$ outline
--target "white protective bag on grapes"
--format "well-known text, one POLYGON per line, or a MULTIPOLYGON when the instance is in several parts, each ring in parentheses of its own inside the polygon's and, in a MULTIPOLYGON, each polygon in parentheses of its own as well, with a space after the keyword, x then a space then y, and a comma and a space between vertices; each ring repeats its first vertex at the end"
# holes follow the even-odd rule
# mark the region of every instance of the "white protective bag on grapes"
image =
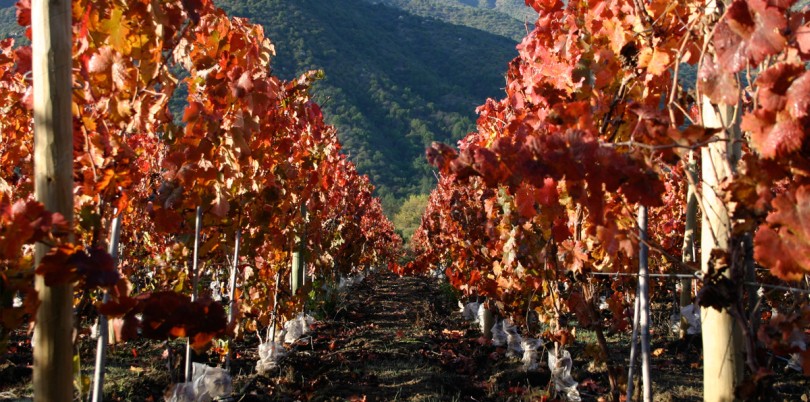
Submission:
POLYGON ((525 338, 521 344, 524 352, 522 357, 523 369, 526 371, 534 371, 538 370, 541 358, 543 344, 542 340, 530 338, 525 338))
POLYGON ((284 341, 286 343, 293 343, 300 339, 310 332, 310 326, 314 324, 315 320, 312 316, 301 313, 294 319, 289 321, 284 324, 284 334, 285 332, 284 341))
POLYGON ((256 370, 258 374, 263 375, 268 373, 277 368, 279 360, 286 356, 287 352, 280 342, 268 341, 267 342, 261 343, 258 348, 259 356, 259 360, 257 361, 256 370))
POLYGON ((692 335, 701 334, 700 306, 695 304, 690 304, 680 308, 680 314, 674 313, 671 317, 671 327, 674 334, 679 334, 681 330, 681 317, 685 317, 687 324, 687 334, 692 335))
POLYGON ((466 304, 462 306, 460 301, 459 303, 461 312, 464 319, 469 321, 478 322, 478 312, 480 303, 476 302, 471 302, 466 304))
POLYGON ((492 345, 498 347, 504 347, 507 343, 507 333, 503 330, 504 324, 504 320, 498 320, 495 324, 492 329, 492 345))
POLYGON ((210 367, 204 364, 198 363, 193 363, 192 368, 192 381, 174 385, 167 400, 169 402, 211 402, 217 399, 227 397, 233 392, 232 385, 232 379, 229 373, 222 368, 210 367))
POLYGON ((580 402, 581 398, 577 388, 578 383, 571 377, 571 371, 573 364, 572 358, 569 352, 565 349, 559 349, 559 356, 555 355, 553 350, 549 350, 548 357, 548 366, 551 372, 552 379, 555 385, 555 390, 566 400, 572 402, 580 402))
POLYGON ((165 402, 196 402, 196 394, 193 382, 185 382, 172 385, 165 397, 165 402))
POLYGON ((232 385, 232 380, 230 374, 224 369, 216 367, 210 367, 204 364, 198 363, 193 363, 193 383, 197 398, 196 402, 210 402, 216 399, 228 396, 233 392, 232 385))
POLYGON ((508 349, 507 354, 508 356, 517 357, 523 355, 523 348, 522 344, 523 340, 521 336, 518 332, 517 327, 511 323, 511 320, 505 319, 503 323, 503 329, 507 336, 507 345, 508 349))

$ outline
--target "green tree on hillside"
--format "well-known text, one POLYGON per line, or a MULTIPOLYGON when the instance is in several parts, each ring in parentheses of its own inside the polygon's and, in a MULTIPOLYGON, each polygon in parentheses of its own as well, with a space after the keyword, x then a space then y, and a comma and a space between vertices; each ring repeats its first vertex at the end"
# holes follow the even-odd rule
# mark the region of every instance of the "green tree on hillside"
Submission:
POLYGON ((404 202, 395 216, 393 220, 395 227, 402 235, 403 241, 408 242, 420 224, 422 215, 426 208, 428 200, 428 194, 420 194, 416 195, 410 195, 404 202))

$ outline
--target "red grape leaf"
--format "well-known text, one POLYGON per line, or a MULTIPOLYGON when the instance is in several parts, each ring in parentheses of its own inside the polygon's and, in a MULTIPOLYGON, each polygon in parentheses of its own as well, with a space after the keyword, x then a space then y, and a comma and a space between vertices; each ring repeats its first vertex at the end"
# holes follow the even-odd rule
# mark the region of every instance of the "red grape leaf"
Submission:
POLYGON ((111 286, 118 282, 120 277, 115 267, 114 260, 105 250, 98 248, 92 248, 87 250, 82 247, 71 244, 64 244, 52 249, 41 261, 36 270, 37 274, 44 275, 46 285, 51 286, 75 282, 79 281, 79 286, 84 289, 92 289, 98 287, 111 286))
POLYGON ((81 250, 81 246, 76 246, 72 244, 65 244, 53 248, 41 259, 40 263, 36 269, 36 273, 44 276, 46 285, 53 286, 71 283, 77 280, 78 278, 74 270, 68 267, 67 261, 73 254, 81 250))
POLYGON ((138 303, 137 299, 126 296, 113 298, 105 303, 96 305, 99 313, 110 317, 122 317, 126 315, 136 307, 138 303))
POLYGON ((806 56, 810 56, 810 22, 798 28, 796 32, 796 39, 800 52, 806 56))
POLYGON ((797 189, 794 194, 789 191, 779 195, 772 202, 773 210, 767 218, 767 224, 761 225, 755 237, 754 253, 757 260, 764 266, 770 268, 772 273, 779 278, 787 280, 798 280, 810 271, 810 186, 802 186, 797 189))
POLYGON ((47 212, 42 204, 32 199, 16 201, 12 206, 5 202, 0 203, 0 223, 2 223, 2 231, 0 231, 0 254, 5 258, 12 258, 21 252, 22 245, 38 241, 44 238, 51 230, 52 221, 56 214, 51 214, 47 212))
POLYGON ((575 316, 580 326, 584 328, 588 328, 598 322, 598 318, 594 316, 593 310, 580 291, 573 291, 565 301, 568 308, 575 316))
POLYGON ((19 0, 16 4, 16 12, 17 22, 20 26, 27 27, 31 25, 31 0, 19 0))
POLYGON ((717 64, 714 57, 710 55, 705 58, 698 74, 698 81, 702 93, 709 97, 712 102, 718 104, 736 104, 740 96, 740 90, 737 81, 734 76, 723 71, 717 64))
POLYGON ((770 6, 765 0, 735 0, 728 8, 725 17, 718 25, 715 33, 714 42, 719 63, 726 72, 738 72, 745 68, 749 62, 753 65, 757 65, 767 57, 782 51, 786 44, 786 40, 781 32, 787 28, 787 20, 782 9, 770 6))
POLYGON ((808 117, 810 114, 810 71, 806 71, 802 68, 803 74, 792 82, 786 93, 786 100, 787 110, 792 117, 796 119, 800 119, 808 117))
POLYGON ((67 261, 68 266, 74 269, 79 278, 82 288, 87 289, 112 286, 117 283, 120 278, 115 266, 115 260, 107 251, 100 248, 93 248, 73 254, 67 261))
POLYGON ((563 10, 564 2, 560 0, 525 0, 525 5, 532 7, 536 12, 546 14, 555 11, 559 11, 563 10))
POLYGON ((17 63, 15 68, 15 72, 24 75, 26 75, 30 73, 32 69, 32 50, 31 46, 22 46, 15 49, 15 55, 17 58, 17 63))
POLYGON ((535 208, 535 196, 534 194, 536 190, 532 187, 524 183, 520 186, 515 195, 515 204, 520 215, 526 218, 531 218, 537 215, 537 211, 535 208))
POLYGON ((437 167, 444 173, 450 171, 450 163, 458 157, 458 152, 451 147, 445 144, 437 142, 433 142, 430 147, 426 149, 426 156, 429 163, 437 167))
POLYGON ((741 125, 742 130, 751 132, 752 146, 765 158, 775 158, 789 154, 800 149, 805 136, 805 129, 798 120, 784 118, 785 112, 778 115, 761 109, 744 115, 741 125))
POLYGON ((553 224, 552 231, 552 235, 556 242, 560 243, 566 240, 573 235, 569 228, 566 220, 562 218, 557 218, 553 224))
POLYGON ((805 68, 799 64, 780 63, 763 72, 756 82, 759 90, 758 98, 759 108, 743 116, 741 128, 751 133, 753 147, 765 158, 774 158, 792 153, 801 149, 807 133, 807 125, 805 121, 810 107, 810 73, 805 72, 805 68))
MULTIPOLYGON (((785 108, 787 104, 787 95, 788 91, 796 77, 803 73, 805 69, 803 65, 794 63, 779 63, 762 72, 757 79, 755 83, 758 89, 758 101, 761 108, 771 111, 779 111, 785 108)), ((807 98, 807 93, 802 95, 807 98)))

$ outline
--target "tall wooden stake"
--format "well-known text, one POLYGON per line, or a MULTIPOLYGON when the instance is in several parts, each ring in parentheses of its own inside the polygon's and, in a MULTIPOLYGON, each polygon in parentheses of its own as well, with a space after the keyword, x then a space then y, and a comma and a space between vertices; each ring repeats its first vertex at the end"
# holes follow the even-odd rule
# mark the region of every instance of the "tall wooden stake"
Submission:
POLYGON ((273 300, 273 307, 270 326, 268 329, 268 337, 271 343, 276 341, 276 326, 277 318, 279 294, 279 289, 281 281, 281 272, 277 272, 275 279, 275 284, 273 300))
MULTIPOLYGON (((193 254, 192 269, 189 275, 191 279, 192 287, 191 302, 196 301, 198 289, 198 268, 200 237, 202 222, 202 209, 199 205, 196 210, 195 230, 194 247, 193 254)), ((187 343, 185 366, 185 381, 189 383, 192 379, 192 356, 193 352, 191 346, 191 340, 189 339, 187 343)))
POLYGON ((638 275, 639 324, 641 348, 641 352, 643 391, 643 398, 644 402, 652 402, 652 385, 650 369, 650 338, 649 334, 650 316, 649 283, 648 256, 648 247, 646 243, 648 223, 647 214, 647 208, 644 206, 639 206, 638 214, 639 236, 640 240, 639 251, 639 277, 638 275))
MULTIPOLYGON (((235 293, 236 279, 238 268, 239 251, 241 240, 241 231, 237 230, 235 237, 234 255, 232 268, 230 273, 229 294, 229 302, 228 321, 229 325, 233 323, 236 308, 235 293)), ((232 339, 228 339, 226 362, 226 368, 230 368, 232 339)))
MULTIPOLYGON (((293 295, 297 293, 298 289, 302 287, 304 282, 305 259, 306 229, 306 222, 302 223, 303 228, 300 233, 296 238, 296 248, 292 256, 291 286, 291 290, 293 295)), ((307 213, 306 206, 302 204, 301 209, 301 215, 305 222, 307 213)))
MULTIPOLYGON (((72 92, 72 32, 71 17, 72 9, 70 0, 34 0, 31 5, 34 136, 34 195, 49 211, 61 213, 69 223, 73 221, 73 157, 72 92)), ((33 384, 35 401, 69 401, 73 399, 72 366, 73 284, 47 286, 42 275, 36 275, 35 285, 40 303, 36 317, 36 326, 33 340, 34 354, 33 384)), ((48 251, 48 247, 38 243, 35 254, 36 265, 48 251)))
POLYGON ((484 307, 483 317, 479 317, 482 321, 481 325, 482 327, 483 336, 487 339, 492 339, 492 330, 494 323, 494 316, 492 311, 488 308, 484 307))
MULTIPOLYGON (((708 99, 704 99, 703 109, 704 127, 711 128, 729 128, 722 133, 722 138, 728 140, 713 143, 702 148, 702 204, 703 208, 701 234, 701 265, 704 272, 708 272, 712 250, 728 251, 731 231, 731 220, 729 211, 719 193, 721 183, 732 175, 738 156, 737 148, 733 107, 726 105, 717 105, 717 111, 708 99)), ((720 311, 713 308, 702 308, 701 313, 703 350, 704 358, 704 400, 710 402, 725 402, 735 400, 734 389, 742 381, 743 371, 742 340, 740 331, 727 309, 720 311)))
MULTIPOLYGON (((684 238, 682 248, 682 261, 686 263, 692 263, 696 262, 695 234, 697 226, 697 194, 696 190, 697 176, 697 164, 695 158, 694 151, 690 151, 684 174, 688 176, 686 181, 687 189, 686 199, 687 203, 684 238)), ((692 279, 681 279, 680 307, 685 307, 692 303, 691 294, 691 287, 692 279)), ((685 339, 687 332, 688 320, 681 314, 680 321, 680 331, 679 335, 680 339, 685 339)))
MULTIPOLYGON (((103 399, 103 388, 106 365, 106 351, 109 335, 108 321, 106 315, 99 315, 98 324, 98 337, 92 395, 92 402, 101 402, 103 399)), ((117 265, 118 257, 118 246, 120 237, 121 223, 121 217, 116 209, 115 216, 112 221, 108 251, 117 265)), ((109 299, 109 295, 105 290, 102 302, 106 303, 109 299)))
POLYGON ((640 317, 640 299, 637 291, 634 303, 634 314, 631 338, 631 346, 627 385, 626 394, 626 401, 633 401, 634 385, 635 367, 638 353, 638 329, 640 317))

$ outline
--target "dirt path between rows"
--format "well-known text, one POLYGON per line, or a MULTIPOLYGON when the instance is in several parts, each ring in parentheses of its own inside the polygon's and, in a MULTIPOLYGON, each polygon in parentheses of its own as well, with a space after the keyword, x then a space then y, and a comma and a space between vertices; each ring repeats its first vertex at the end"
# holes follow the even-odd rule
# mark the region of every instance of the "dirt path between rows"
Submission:
POLYGON ((349 291, 334 320, 319 323, 311 334, 311 343, 307 341, 295 346, 288 357, 284 360, 274 381, 253 386, 244 400, 297 400, 438 401, 505 400, 510 392, 524 392, 509 387, 546 386, 549 377, 537 372, 529 378, 526 373, 519 370, 520 362, 506 358, 492 347, 482 348, 478 341, 478 332, 461 319, 452 296, 433 279, 414 277, 398 277, 389 273, 377 273, 367 278, 349 291))

